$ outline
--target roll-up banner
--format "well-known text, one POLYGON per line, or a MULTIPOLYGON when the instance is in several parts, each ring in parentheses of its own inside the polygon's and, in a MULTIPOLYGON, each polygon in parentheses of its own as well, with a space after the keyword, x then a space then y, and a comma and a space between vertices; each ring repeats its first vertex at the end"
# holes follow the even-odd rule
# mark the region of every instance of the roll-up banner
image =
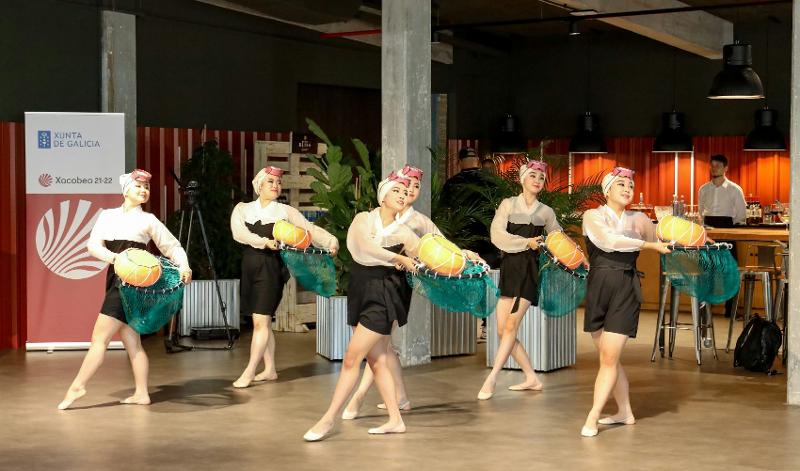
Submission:
POLYGON ((122 205, 122 198, 118 178, 125 171, 124 113, 57 113, 29 112, 25 114, 27 275, 27 350, 44 350, 88 348, 94 323, 104 297, 106 264, 90 255, 87 249, 89 235, 100 210, 122 205))

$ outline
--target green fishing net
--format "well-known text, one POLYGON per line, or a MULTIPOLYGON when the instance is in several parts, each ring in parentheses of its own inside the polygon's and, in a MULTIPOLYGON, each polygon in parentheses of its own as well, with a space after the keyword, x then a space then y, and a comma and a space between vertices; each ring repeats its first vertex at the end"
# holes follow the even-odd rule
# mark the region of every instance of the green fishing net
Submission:
POLYGON ((561 317, 572 313, 582 303, 586 293, 586 278, 589 271, 582 265, 574 270, 570 270, 557 262, 543 247, 540 254, 539 264, 540 268, 539 277, 540 288, 539 297, 539 307, 544 314, 549 317, 561 317))
POLYGON ((138 287, 121 282, 119 286, 120 294, 128 325, 140 334, 147 334, 155 332, 162 328, 182 307, 184 286, 180 279, 179 269, 170 261, 163 257, 158 257, 163 271, 161 276, 155 284, 146 288, 138 287))
POLYGON ((726 243, 717 243, 695 248, 691 247, 672 247, 672 253, 661 255, 662 270, 676 289, 703 302, 710 304, 720 304, 731 298, 738 293, 740 283, 738 265, 730 252, 731 245, 726 243))
POLYGON ((424 267, 420 267, 416 275, 407 274, 407 279, 412 288, 429 299, 434 304, 449 312, 466 312, 476 317, 487 318, 494 310, 496 302, 490 302, 487 296, 496 298, 499 294, 499 290, 489 275, 489 267, 484 264, 477 264, 467 260, 466 266, 460 275, 454 276, 440 275, 424 267))
POLYGON ((281 245, 280 255, 292 275, 305 289, 312 291, 324 297, 330 297, 336 293, 336 268, 329 251, 315 248, 298 249, 285 245, 281 245))

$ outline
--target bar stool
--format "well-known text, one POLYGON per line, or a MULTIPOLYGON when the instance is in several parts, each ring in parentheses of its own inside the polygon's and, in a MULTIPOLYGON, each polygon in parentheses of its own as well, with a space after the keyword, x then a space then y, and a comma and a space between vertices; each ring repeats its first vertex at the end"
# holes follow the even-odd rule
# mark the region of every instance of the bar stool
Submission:
MULTIPOLYGON (((740 267, 740 282, 744 284, 744 308, 743 325, 747 325, 751 316, 754 290, 756 281, 761 282, 763 290, 765 316, 767 320, 773 320, 772 297, 772 280, 777 280, 780 273, 779 268, 775 265, 776 249, 780 249, 782 244, 776 243, 751 244, 750 249, 757 248, 756 253, 751 252, 750 257, 756 257, 756 264, 740 267)), ((737 294, 733 306, 729 323, 728 337, 726 345, 726 353, 730 352, 730 345, 739 302, 739 294, 737 294)))
POLYGON ((702 362, 702 339, 706 337, 705 333, 710 331, 710 346, 713 350, 714 359, 717 359, 714 325, 710 305, 702 303, 695 297, 690 297, 692 319, 692 323, 682 323, 678 322, 680 291, 673 286, 668 276, 662 273, 662 289, 660 297, 658 317, 653 349, 651 357, 651 362, 655 361, 657 351, 660 350, 662 359, 665 355, 664 334, 665 330, 669 330, 669 338, 668 349, 669 357, 672 358, 677 330, 692 330, 694 335, 694 342, 696 361, 699 366, 702 362), (666 299, 670 295, 670 316, 669 323, 665 322, 666 299))
POLYGON ((786 338, 788 321, 788 293, 787 289, 789 280, 788 246, 782 243, 780 244, 784 250, 780 253, 781 259, 781 268, 780 266, 781 277, 776 280, 776 293, 773 305, 775 321, 783 320, 783 362, 786 362, 788 351, 786 338))

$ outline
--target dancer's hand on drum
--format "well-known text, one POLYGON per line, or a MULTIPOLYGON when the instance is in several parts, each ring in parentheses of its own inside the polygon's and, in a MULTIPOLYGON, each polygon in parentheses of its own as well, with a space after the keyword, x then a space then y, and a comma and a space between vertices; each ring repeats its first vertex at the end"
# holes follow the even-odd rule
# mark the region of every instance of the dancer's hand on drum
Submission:
POLYGON ((537 250, 544 240, 544 236, 539 236, 532 238, 528 239, 528 246, 533 250, 537 250))
POLYGON ((400 255, 394 259, 395 267, 399 270, 404 270, 413 273, 417 273, 417 268, 416 264, 413 259, 405 256, 400 255))
POLYGON ((715 244, 716 242, 712 239, 710 237, 706 237, 706 243, 711 244, 715 244))
POLYGON ((338 244, 333 244, 329 249, 331 256, 336 256, 336 255, 338 251, 338 244))
POLYGON ((651 249, 656 251, 662 254, 668 254, 672 252, 669 247, 671 244, 668 242, 645 242, 642 248, 645 249, 651 249))
POLYGON ((462 250, 463 255, 468 259, 474 262, 476 262, 486 264, 485 260, 482 259, 479 254, 476 253, 472 251, 464 249, 465 250, 462 250))
POLYGON ((271 250, 277 250, 279 249, 277 241, 273 239, 269 239, 265 238, 265 248, 267 248, 271 250))
POLYGON ((188 268, 185 269, 180 271, 180 275, 181 281, 185 284, 189 284, 192 280, 192 270, 188 268))

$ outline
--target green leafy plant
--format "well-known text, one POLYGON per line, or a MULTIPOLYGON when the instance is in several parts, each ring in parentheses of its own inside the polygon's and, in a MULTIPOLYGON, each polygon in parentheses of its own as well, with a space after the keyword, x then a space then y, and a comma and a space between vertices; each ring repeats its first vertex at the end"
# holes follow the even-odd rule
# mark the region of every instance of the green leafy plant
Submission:
MULTIPOLYGON (((600 183, 602 179, 602 174, 596 174, 577 184, 573 183, 571 193, 567 178, 562 177, 549 180, 545 188, 538 195, 539 201, 553 208, 559 222, 567 233, 573 236, 579 235, 582 222, 582 213, 597 203, 601 204, 605 202, 600 183)), ((544 148, 547 143, 543 142, 539 148, 531 149, 520 158, 516 159, 508 170, 499 174, 486 173, 486 177, 491 184, 483 186, 468 185, 467 191, 477 192, 484 201, 488 201, 492 211, 481 211, 476 213, 488 227, 491 223, 495 210, 503 199, 518 195, 522 191, 518 176, 520 166, 531 160, 544 160, 552 170, 557 170, 566 167, 567 163, 566 155, 549 155, 544 153, 544 148)))
POLYGON ((342 147, 333 143, 319 126, 312 119, 306 119, 310 131, 328 146, 325 154, 320 157, 308 155, 315 166, 308 169, 307 173, 316 180, 310 184, 314 193, 311 199, 312 203, 326 212, 315 222, 336 237, 342 245, 334 258, 337 270, 337 295, 347 295, 350 266, 352 262, 352 257, 345 244, 348 229, 357 213, 377 208, 376 179, 370 160, 370 154, 365 144, 358 139, 351 139, 357 154, 355 157, 343 153, 342 147))
MULTIPOLYGON (((191 181, 197 181, 199 185, 199 193, 197 200, 203 219, 208 241, 214 257, 215 268, 218 278, 236 278, 240 277, 241 250, 238 244, 234 243, 230 229, 230 217, 234 206, 241 198, 241 189, 234 184, 234 162, 232 156, 227 151, 220 149, 216 140, 209 140, 194 150, 191 157, 181 165, 181 182, 185 185, 191 181)), ((208 279, 212 278, 198 220, 196 216, 191 223, 191 236, 188 242, 188 255, 195 279, 208 279)), ((181 223, 181 211, 177 211, 168 218, 168 227, 177 237, 181 223)), ((190 207, 184 201, 183 235, 184 241, 189 225, 190 207)))

